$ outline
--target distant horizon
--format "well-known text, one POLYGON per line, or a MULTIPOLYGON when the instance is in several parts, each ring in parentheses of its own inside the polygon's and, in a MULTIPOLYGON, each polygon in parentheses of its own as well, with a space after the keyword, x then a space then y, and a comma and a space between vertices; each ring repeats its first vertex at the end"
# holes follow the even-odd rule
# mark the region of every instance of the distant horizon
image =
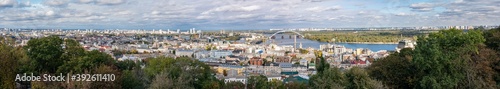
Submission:
POLYGON ((384 27, 410 27, 433 26, 471 26, 493 24, 500 24, 500 11, 499 2, 495 0, 370 0, 366 1, 350 0, 219 0, 215 1, 209 0, 4 0, 0 5, 0 23, 0 27, 13 28, 23 28, 72 29, 84 28, 93 29, 162 29, 166 28, 177 29, 186 29, 193 28, 213 30, 227 29, 242 30, 262 29, 285 28, 353 28, 384 27))
MULTIPOLYGON (((169 30, 173 31, 178 29, 160 28, 158 29, 157 28, 149 29, 133 29, 115 28, 106 28, 102 29, 90 28, 7 28, 8 29, 22 29, 27 30, 25 29, 42 30, 54 29, 71 30, 79 30, 77 29, 84 30, 90 29, 92 30, 169 30)), ((340 29, 340 26, 339 28, 331 27, 304 27, 302 28, 274 28, 256 29, 251 28, 245 29, 205 29, 195 28, 197 30, 217 31, 223 30, 228 31, 234 30, 235 31, 255 30, 263 30, 280 29, 308 29, 306 28, 315 29, 340 29)), ((414 28, 412 27, 342 27, 345 28, 414 28)), ((465 26, 489 26, 500 27, 500 23, 499 25, 462 25, 465 26)), ((417 27, 448 27, 446 26, 414 26, 417 27)), ((185 31, 186 31, 194 28, 184 28, 186 29, 180 29, 178 30, 185 31)), ((0 29, 6 28, 6 27, 0 27, 0 29)))

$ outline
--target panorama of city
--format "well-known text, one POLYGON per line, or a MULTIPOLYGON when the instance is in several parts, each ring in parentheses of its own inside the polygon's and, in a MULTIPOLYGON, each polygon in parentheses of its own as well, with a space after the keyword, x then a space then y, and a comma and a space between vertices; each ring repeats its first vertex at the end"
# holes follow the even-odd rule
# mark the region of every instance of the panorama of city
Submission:
POLYGON ((351 0, 188 0, 16 0, 0 0, 0 89, 496 89, 500 88, 500 0, 372 0, 368 1, 351 0))

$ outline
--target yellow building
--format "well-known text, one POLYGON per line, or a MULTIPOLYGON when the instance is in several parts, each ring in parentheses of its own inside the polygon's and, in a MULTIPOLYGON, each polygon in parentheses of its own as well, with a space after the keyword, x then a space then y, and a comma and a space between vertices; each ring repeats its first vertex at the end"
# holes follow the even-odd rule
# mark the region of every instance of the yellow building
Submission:
POLYGON ((241 66, 235 65, 221 65, 216 68, 217 73, 223 74, 223 73, 225 69, 228 74, 233 74, 237 73, 237 75, 242 75, 242 72, 243 74, 245 68, 241 66))
POLYGON ((356 55, 361 55, 363 51, 363 49, 361 48, 357 48, 354 52, 355 55, 358 56, 356 55))

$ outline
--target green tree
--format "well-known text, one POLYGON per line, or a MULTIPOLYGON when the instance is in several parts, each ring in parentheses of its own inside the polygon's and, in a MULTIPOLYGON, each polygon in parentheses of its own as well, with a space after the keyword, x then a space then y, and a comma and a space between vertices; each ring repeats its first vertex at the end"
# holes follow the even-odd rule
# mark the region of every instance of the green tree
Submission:
POLYGON ((220 81, 205 81, 203 84, 203 85, 202 89, 222 89, 224 87, 224 83, 220 81))
POLYGON ((91 70, 101 65, 102 64, 110 66, 114 66, 115 61, 114 60, 111 56, 105 53, 100 52, 95 50, 91 51, 87 51, 83 53, 85 53, 84 56, 75 58, 73 58, 62 65, 58 67, 58 72, 61 73, 70 73, 68 72, 77 73, 83 73, 85 69, 86 70, 91 70))
POLYGON ((337 68, 332 68, 328 69, 323 72, 318 72, 318 74, 311 76, 310 81, 309 83, 312 88, 317 89, 340 89, 345 88, 346 82, 346 78, 344 74, 337 68))
POLYGON ((131 60, 125 60, 121 61, 117 61, 116 66, 121 70, 131 70, 137 67, 138 67, 138 65, 135 61, 131 60))
POLYGON ((329 69, 330 65, 324 58, 325 57, 319 57, 318 59, 317 57, 316 65, 317 66, 315 66, 318 73, 320 73, 324 71, 329 69))
POLYGON ((166 69, 168 67, 172 66, 172 65, 175 61, 175 59, 171 58, 164 57, 160 57, 158 58, 151 58, 147 59, 147 61, 145 69, 144 69, 147 76, 151 77, 149 78, 154 78, 155 76, 156 75, 160 73, 166 69))
POLYGON ((203 88, 203 84, 208 82, 206 81, 218 81, 212 74, 214 73, 209 66, 201 62, 185 57, 180 57, 175 59, 171 58, 161 57, 157 57, 159 58, 153 58, 147 59, 148 61, 146 65, 145 71, 147 76, 153 80, 154 80, 151 84, 150 88, 155 88, 163 86, 165 80, 166 81, 172 81, 176 82, 177 86, 183 88, 203 88), (158 74, 161 75, 166 75, 164 76, 157 76, 158 74), (182 80, 183 82, 178 82, 177 84, 177 81, 181 81, 182 80), (186 83, 184 83, 185 80, 186 83), (162 74, 159 73, 164 73, 162 74), (193 79, 191 80, 188 79, 193 79))
POLYGON ((115 75, 115 81, 100 81, 92 82, 90 86, 91 89, 96 89, 100 88, 109 89, 115 89, 122 88, 121 84, 120 84, 122 80, 121 79, 121 71, 120 71, 112 66, 110 66, 102 64, 103 65, 100 65, 96 68, 92 70, 92 74, 111 74, 115 75))
POLYGON ((163 72, 159 74, 153 79, 152 83, 149 88, 152 89, 196 89, 190 84, 195 80, 193 80, 194 78, 190 75, 193 75, 186 72, 180 72, 180 74, 176 76, 171 73, 168 73, 172 71, 163 71, 163 72))
POLYGON ((411 63, 412 59, 412 49, 408 48, 406 48, 401 50, 399 51, 401 52, 392 54, 385 58, 380 59, 376 61, 368 67, 367 66, 370 76, 375 78, 376 79, 380 80, 390 88, 401 89, 411 89, 415 87, 415 78, 414 74, 415 66, 411 63))
MULTIPOLYGON (((498 28, 492 29, 484 32, 484 38, 486 39, 485 44, 486 44, 488 48, 490 48, 494 50, 496 50, 497 54, 500 53, 500 27, 498 28)), ((492 61, 493 64, 492 65, 493 68, 496 72, 496 76, 495 74, 494 78, 496 82, 497 87, 500 87, 500 61, 497 59, 495 63, 495 61, 492 61)), ((495 59, 496 59, 496 58, 492 58, 495 59)))
POLYGON ((474 89, 495 89, 499 88, 498 84, 499 82, 495 80, 495 77, 498 77, 500 72, 498 70, 500 69, 500 65, 496 64, 496 63, 500 62, 500 56, 493 50, 488 48, 487 49, 485 45, 480 45, 478 46, 480 55, 475 53, 470 53, 465 56, 471 56, 466 61, 467 65, 463 65, 467 68, 466 69, 465 73, 466 77, 465 79, 460 81, 459 83, 459 87, 461 88, 474 89))
POLYGON ((488 47, 498 51, 500 51, 500 27, 498 28, 489 30, 484 32, 484 38, 486 39, 485 43, 488 47))
POLYGON ((430 34, 428 37, 419 37, 416 49, 412 51, 409 49, 404 49, 399 53, 392 54, 388 57, 379 60, 375 62, 368 68, 370 71, 370 75, 376 79, 380 79, 391 88, 455 88, 478 89, 494 89, 499 87, 498 78, 500 59, 495 51, 491 49, 495 49, 494 42, 485 42, 486 46, 482 44, 485 40, 493 41, 496 38, 491 35, 493 31, 485 31, 484 39, 479 31, 475 31, 463 32, 459 30, 452 29, 450 30, 444 30, 437 33, 430 34))
POLYGON ((250 76, 248 79, 248 86, 246 86, 250 89, 269 89, 268 80, 267 82, 267 77, 263 75, 259 75, 257 76, 250 76))
POLYGON ((65 60, 61 58, 61 56, 64 52, 62 45, 63 44, 63 40, 56 36, 48 36, 50 37, 38 38, 32 39, 28 41, 28 43, 26 47, 28 51, 27 50, 27 55, 32 59, 33 63, 34 64, 30 66, 34 66, 36 71, 41 72, 55 73, 58 67, 63 64, 65 60))
POLYGON ((85 49, 76 41, 72 39, 68 39, 64 40, 64 53, 62 55, 62 59, 69 60, 74 59, 72 58, 77 58, 82 56, 85 55, 85 49))
POLYGON ((383 89, 385 88, 381 82, 371 79, 368 74, 365 70, 358 67, 353 67, 347 71, 345 75, 347 80, 347 83, 346 88, 349 89, 383 89))
POLYGON ((244 89, 245 85, 243 83, 239 82, 229 82, 225 84, 224 89, 244 89))
POLYGON ((120 56, 126 53, 124 50, 112 50, 114 56, 120 56))
POLYGON ((478 53, 478 49, 476 45, 484 42, 485 40, 479 31, 475 31, 463 32, 459 30, 453 29, 448 30, 443 30, 437 33, 430 34, 426 39, 422 37, 418 38, 417 45, 414 51, 413 58, 412 62, 415 64, 416 68, 417 75, 419 83, 417 86, 419 88, 455 88, 458 86, 458 82, 466 78, 465 71, 466 58, 461 57, 465 54, 469 52, 478 53))
POLYGON ((12 39, 11 39, 0 37, 0 71, 1 69, 2 73, 0 73, 0 89, 11 89, 15 88, 15 85, 16 73, 18 73, 18 61, 21 60, 25 60, 26 56, 23 50, 23 49, 17 47, 13 47, 14 43, 12 39))
MULTIPOLYGON (((486 44, 488 48, 490 48, 494 50, 496 50, 497 53, 500 53, 500 27, 498 28, 492 29, 484 32, 484 38, 486 39, 485 44, 486 44)), ((494 78, 496 82, 497 87, 500 87, 500 62, 498 59, 491 62, 493 66, 492 66, 495 71, 496 71, 496 76, 495 74, 494 78)))
POLYGON ((323 57, 322 51, 314 51, 314 53, 317 59, 318 58, 323 57))
POLYGON ((299 49, 299 51, 301 54, 305 54, 309 53, 309 51, 305 49, 299 49))
POLYGON ((140 79, 143 77, 138 77, 138 74, 134 72, 136 70, 125 70, 121 73, 123 73, 121 78, 122 82, 121 87, 124 89, 144 89, 145 87, 143 82, 147 82, 140 79))
POLYGON ((308 87, 307 83, 303 82, 289 82, 285 84, 285 89, 308 89, 309 85, 308 87))
POLYGON ((285 89, 285 87, 282 81, 274 79, 270 81, 269 84, 270 89, 285 89))

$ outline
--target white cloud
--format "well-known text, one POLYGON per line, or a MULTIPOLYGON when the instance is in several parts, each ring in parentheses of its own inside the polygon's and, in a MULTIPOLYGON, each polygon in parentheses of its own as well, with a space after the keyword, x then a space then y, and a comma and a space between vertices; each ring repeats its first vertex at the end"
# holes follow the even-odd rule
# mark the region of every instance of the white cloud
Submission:
POLYGON ((201 16, 197 16, 196 19, 208 19, 212 17, 210 16, 203 15, 201 16))
POLYGON ((154 10, 156 11, 152 11, 151 14, 155 15, 159 15, 160 13, 161 12, 154 10))
POLYGON ((261 9, 261 7, 257 5, 244 6, 236 5, 225 5, 227 6, 223 6, 211 9, 202 13, 203 15, 212 14, 218 12, 246 12, 253 11, 261 9))
POLYGON ((44 2, 46 3, 44 4, 51 6, 66 6, 69 2, 69 0, 48 0, 44 2))
POLYGON ((438 25, 461 24, 499 23, 500 7, 498 7, 500 2, 493 0, 483 0, 475 2, 470 0, 464 0, 453 2, 425 2, 419 3, 407 2, 399 2, 407 6, 390 6, 387 9, 387 4, 370 0, 361 2, 360 1, 326 0, 220 0, 216 1, 210 0, 46 0, 41 3, 33 2, 32 3, 15 0, 0 0, 0 25, 8 27, 34 27, 41 26, 45 28, 55 28, 59 27, 76 28, 108 27, 139 28, 143 28, 188 27, 210 27, 219 28, 228 26, 238 28, 246 28, 246 29, 258 27, 266 28, 268 27, 273 28, 313 27, 317 26, 332 27, 355 27, 378 26, 407 26, 438 25), (251 25, 240 25, 242 24, 253 24, 251 25), (38 23, 42 25, 32 25, 38 23), (361 4, 364 6, 357 6, 361 4), (385 9, 378 9, 381 7, 385 9), (412 21, 416 23, 407 22, 412 21))
POLYGON ((340 9, 342 7, 338 6, 330 7, 325 7, 315 6, 317 7, 313 7, 305 9, 305 10, 314 12, 318 12, 331 11, 336 11, 340 9))
POLYGON ((259 16, 256 14, 242 14, 240 15, 227 17, 230 19, 244 19, 253 18, 259 16))
POLYGON ((50 10, 51 11, 48 11, 44 14, 47 16, 53 16, 55 14, 54 11, 50 10))
POLYGON ((114 5, 121 4, 125 2, 125 0, 96 0, 96 4, 105 5, 114 5))
POLYGON ((260 9, 261 7, 257 5, 253 5, 251 6, 241 7, 241 10, 246 11, 252 11, 260 9))
POLYGON ((93 3, 95 1, 93 0, 77 0, 78 3, 93 3))
POLYGON ((61 17, 55 13, 52 9, 42 8, 38 8, 40 9, 32 10, 19 10, 9 9, 5 11, 9 11, 11 13, 7 13, 3 14, 3 18, 1 18, 1 19, 9 21, 29 21, 46 20, 51 20, 56 19, 61 17))
POLYGON ((393 15, 397 16, 413 16, 415 14, 400 12, 402 13, 397 13, 393 15))
POLYGON ((66 18, 76 18, 87 17, 95 15, 95 14, 89 12, 81 11, 77 11, 63 10, 65 11, 61 11, 61 13, 59 15, 66 18))
POLYGON ((104 16, 91 16, 84 19, 91 20, 99 20, 107 18, 104 16))
POLYGON ((412 11, 416 11, 425 12, 434 10, 434 8, 436 5, 437 4, 427 3, 414 3, 416 4, 412 4, 411 3, 410 8, 414 10, 412 11))
POLYGON ((0 0, 0 8, 7 7, 12 7, 17 4, 17 1, 15 0, 0 0))
POLYGON ((105 5, 117 5, 122 4, 126 2, 125 0, 77 0, 74 2, 84 4, 90 4, 105 5))

